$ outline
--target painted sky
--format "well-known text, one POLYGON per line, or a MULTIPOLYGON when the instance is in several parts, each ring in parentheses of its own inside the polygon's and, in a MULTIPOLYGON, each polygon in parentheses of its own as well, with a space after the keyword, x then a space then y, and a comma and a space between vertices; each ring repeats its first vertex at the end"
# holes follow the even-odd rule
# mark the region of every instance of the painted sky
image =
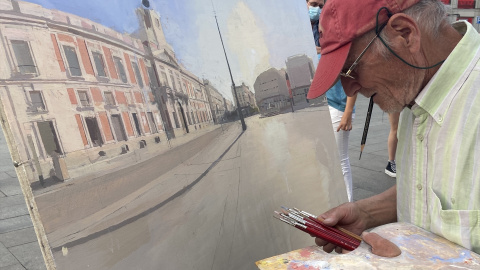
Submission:
MULTIPOLYGON (((209 79, 224 96, 232 100, 231 87, 231 81, 215 21, 214 6, 230 64, 235 84, 239 86, 243 82, 252 89, 257 75, 271 67, 284 68, 287 57, 298 54, 306 54, 313 59, 317 59, 309 22, 305 1, 251 0, 150 0, 151 8, 157 11, 160 15, 167 41, 171 44, 180 63, 200 78, 209 79)), ((138 21, 134 10, 141 5, 141 0, 26 0, 51 9, 57 9, 84 17, 100 23, 121 32, 133 33, 138 27, 138 21)))

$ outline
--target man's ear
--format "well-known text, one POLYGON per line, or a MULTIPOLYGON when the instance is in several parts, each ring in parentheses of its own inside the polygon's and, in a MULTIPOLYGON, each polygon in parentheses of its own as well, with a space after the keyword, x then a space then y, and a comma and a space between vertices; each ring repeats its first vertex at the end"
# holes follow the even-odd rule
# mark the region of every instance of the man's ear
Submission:
POLYGON ((400 49, 404 48, 408 49, 412 53, 417 53, 420 49, 421 37, 421 33, 419 28, 416 22, 409 16, 405 14, 401 13, 397 13, 392 16, 389 20, 384 30, 387 30, 387 34, 392 45, 392 47, 400 49))

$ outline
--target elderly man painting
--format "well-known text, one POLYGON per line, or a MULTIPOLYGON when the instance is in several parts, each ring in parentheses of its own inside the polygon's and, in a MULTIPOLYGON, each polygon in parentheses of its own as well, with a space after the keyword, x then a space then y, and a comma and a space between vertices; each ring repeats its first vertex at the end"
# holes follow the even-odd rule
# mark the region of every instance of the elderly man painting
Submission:
MULTIPOLYGON (((307 98, 314 98, 321 95, 340 78, 346 94, 352 96, 358 92, 367 97, 373 96, 374 102, 385 112, 398 112, 403 110, 398 130, 397 167, 397 185, 378 195, 352 203, 343 204, 320 215, 328 225, 339 225, 357 233, 376 226, 397 221, 410 222, 476 252, 480 252, 480 48, 480 36, 468 21, 449 24, 443 4, 436 0, 363 0, 360 5, 357 0, 329 0, 324 7, 320 20, 322 56, 307 98)), ((342 250, 318 237, 315 242, 327 252, 342 250)), ((364 238, 368 242, 367 233, 364 238)))

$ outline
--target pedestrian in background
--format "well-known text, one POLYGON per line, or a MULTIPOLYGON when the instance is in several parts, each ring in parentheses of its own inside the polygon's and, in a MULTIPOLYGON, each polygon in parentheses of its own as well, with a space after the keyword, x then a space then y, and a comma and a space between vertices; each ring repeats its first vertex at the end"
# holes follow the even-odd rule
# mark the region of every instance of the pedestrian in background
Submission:
MULTIPOLYGON (((347 97, 340 82, 340 81, 332 86, 326 94, 328 104, 336 142, 339 153, 342 172, 347 192, 348 201, 351 202, 353 199, 353 190, 352 175, 348 152, 348 142, 353 120, 355 116, 355 108, 356 94, 351 97, 347 97)), ((317 51, 319 61, 321 57, 320 51, 321 47, 319 40, 319 17, 324 4, 324 0, 308 0, 306 1, 309 12, 312 29, 317 51)))
POLYGON ((395 158, 398 139, 397 138, 397 132, 400 113, 398 112, 394 112, 396 113, 389 113, 390 132, 389 133, 387 147, 388 145, 388 155, 389 159, 385 170, 385 173, 391 177, 396 177, 396 165, 395 158))

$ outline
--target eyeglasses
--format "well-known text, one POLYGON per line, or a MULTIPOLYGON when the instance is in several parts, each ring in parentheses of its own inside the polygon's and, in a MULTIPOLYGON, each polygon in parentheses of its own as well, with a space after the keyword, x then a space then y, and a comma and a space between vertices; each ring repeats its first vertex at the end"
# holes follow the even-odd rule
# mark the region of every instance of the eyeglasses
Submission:
POLYGON ((350 78, 355 80, 355 76, 354 78, 351 74, 364 54, 374 41, 379 35, 380 32, 378 32, 374 37, 368 44, 366 47, 356 59, 350 67, 346 72, 342 71, 341 71, 339 75, 343 77, 350 78))

